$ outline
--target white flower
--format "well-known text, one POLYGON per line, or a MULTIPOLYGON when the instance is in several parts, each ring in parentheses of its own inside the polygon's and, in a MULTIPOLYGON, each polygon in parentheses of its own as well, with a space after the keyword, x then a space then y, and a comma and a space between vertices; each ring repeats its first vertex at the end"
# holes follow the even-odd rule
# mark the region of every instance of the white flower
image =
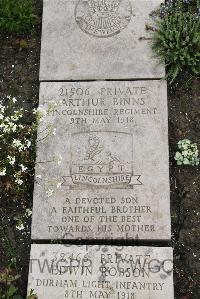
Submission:
POLYGON ((47 115, 47 111, 43 108, 42 107, 38 107, 38 108, 33 110, 33 113, 37 115, 41 118, 47 115))
POLYGON ((5 120, 7 122, 11 121, 10 120, 9 117, 6 117, 5 120))
POLYGON ((15 132, 17 128, 17 125, 15 123, 12 127, 12 131, 15 132))
POLYGON ((14 96, 12 100, 13 103, 17 102, 17 100, 14 96))
POLYGON ((6 174, 6 168, 3 168, 0 172, 0 176, 5 176, 6 174))
POLYGON ((29 168, 26 167, 22 164, 18 165, 21 167, 22 171, 23 172, 24 172, 29 168))
POLYGON ((13 145, 16 147, 21 147, 22 145, 21 141, 17 139, 14 139, 13 141, 13 145))
POLYGON ((9 160, 9 164, 12 165, 14 165, 16 160, 15 157, 14 155, 14 157, 10 156, 7 156, 8 160, 9 160))
POLYGON ((16 139, 14 139, 13 142, 14 147, 19 148, 17 149, 21 152, 24 148, 25 149, 27 148, 22 144, 20 140, 16 139))
POLYGON ((5 106, 2 105, 2 102, 0 102, 0 111, 3 112, 5 111, 5 106))
POLYGON ((54 191, 53 189, 49 189, 46 191, 47 197, 51 197, 53 195, 54 191))
POLYGON ((21 178, 16 178, 15 181, 18 185, 22 185, 23 184, 23 180, 19 179, 21 178))
POLYGON ((10 131, 9 128, 9 126, 5 124, 2 124, 1 127, 4 127, 3 130, 4 133, 6 133, 10 131))
POLYGON ((23 224, 24 223, 22 223, 18 225, 17 224, 16 229, 20 230, 24 230, 25 228, 23 224))
POLYGON ((17 116, 11 116, 11 119, 14 121, 16 121, 20 118, 17 116))
POLYGON ((29 149, 31 145, 31 141, 30 140, 26 140, 26 144, 29 149))
POLYGON ((32 214, 32 210, 28 209, 26 209, 26 214, 29 218, 32 214))

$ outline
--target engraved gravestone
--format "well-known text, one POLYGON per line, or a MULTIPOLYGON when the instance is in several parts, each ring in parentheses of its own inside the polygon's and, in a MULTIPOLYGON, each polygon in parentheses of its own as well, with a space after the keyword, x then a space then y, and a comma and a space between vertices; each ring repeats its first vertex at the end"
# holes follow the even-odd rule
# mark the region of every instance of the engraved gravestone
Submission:
POLYGON ((56 299, 72 298, 87 299, 94 298, 101 299, 173 299, 173 253, 171 248, 163 247, 137 247, 92 246, 62 245, 48 244, 42 245, 36 244, 32 246, 29 273, 29 277, 28 290, 33 289, 40 299, 47 299, 51 298, 56 299))
POLYGON ((57 82, 41 83, 40 96, 40 109, 45 111, 46 115, 41 121, 38 131, 36 174, 33 208, 32 239, 149 239, 166 240, 170 239, 170 215, 169 192, 167 109, 166 82, 155 81, 85 82, 57 82))
POLYGON ((152 52, 150 46, 151 33, 146 30, 146 25, 151 25, 152 21, 150 15, 152 11, 158 8, 162 1, 160 0, 70 0, 44 0, 43 21, 40 73, 40 80, 45 81, 78 80, 144 78, 160 78, 164 76, 164 67, 159 65, 152 52))

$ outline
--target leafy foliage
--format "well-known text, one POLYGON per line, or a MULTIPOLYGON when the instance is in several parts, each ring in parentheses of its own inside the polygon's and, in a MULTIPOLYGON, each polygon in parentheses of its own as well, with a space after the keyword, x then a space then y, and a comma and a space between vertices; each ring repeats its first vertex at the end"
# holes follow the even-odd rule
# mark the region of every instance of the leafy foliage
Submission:
POLYGON ((6 34, 21 34, 30 33, 33 29, 36 22, 36 16, 34 15, 33 4, 32 0, 0 0, 0 32, 6 34))
POLYGON ((2 286, 0 286, 0 298, 5 299, 24 299, 20 296, 16 294, 18 294, 18 288, 14 285, 14 281, 18 278, 14 278, 16 277, 10 273, 9 274, 9 269, 5 269, 3 273, 1 273, 0 277, 0 281, 2 286))
MULTIPOLYGON (((18 286, 17 288, 15 285, 16 281, 20 278, 20 275, 15 274, 13 270, 9 267, 0 272, 0 298, 3 299, 25 299, 25 298, 20 295, 19 294, 18 286)), ((28 295, 27 295, 26 299, 33 299, 37 299, 38 298, 36 294, 35 294, 33 290, 32 289, 28 295)))
POLYGON ((155 13, 161 18, 163 18, 167 15, 171 15, 175 13, 176 12, 181 12, 186 13, 186 12, 190 13, 194 15, 198 15, 199 13, 200 4, 200 0, 166 0, 165 3, 162 3, 159 10, 155 13))
POLYGON ((181 73, 182 71, 186 71, 193 75, 200 75, 200 18, 188 13, 177 12, 166 16, 163 19, 157 20, 157 24, 156 29, 153 35, 153 42, 152 46, 153 50, 159 58, 160 58, 161 62, 165 62, 168 67, 168 71, 167 76, 171 82, 175 80, 181 73))
POLYGON ((195 166, 199 165, 200 160, 198 157, 198 150, 197 145, 196 143, 192 143, 191 141, 187 139, 183 139, 178 142, 178 145, 179 151, 176 152, 175 159, 177 161, 177 165, 190 165, 195 166))
POLYGON ((6 268, 0 272, 0 298, 3 299, 24 299, 19 295, 18 294, 18 289, 15 285, 16 282, 20 277, 21 276, 15 273, 16 272, 12 267, 13 262, 11 262, 11 264, 6 268))

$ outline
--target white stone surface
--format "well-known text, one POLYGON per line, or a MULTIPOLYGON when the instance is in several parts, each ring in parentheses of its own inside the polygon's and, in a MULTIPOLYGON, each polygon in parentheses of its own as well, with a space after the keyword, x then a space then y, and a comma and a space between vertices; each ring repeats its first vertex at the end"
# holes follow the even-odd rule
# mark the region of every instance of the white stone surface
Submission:
POLYGON ((44 0, 41 56, 40 73, 40 81, 68 80, 121 79, 162 78, 165 73, 164 66, 159 65, 152 52, 150 46, 151 33, 147 31, 145 26, 151 24, 152 21, 149 16, 151 12, 159 7, 161 0, 122 0, 118 1, 92 0, 88 1, 84 0, 44 0))
POLYGON ((42 245, 32 244, 30 265, 28 290, 33 289, 40 299, 62 299, 66 298, 73 299, 88 299, 92 298, 105 299, 174 299, 173 284, 173 255, 172 248, 162 247, 132 247, 92 246, 62 245, 49 244, 42 245))
POLYGON ((38 140, 36 174, 33 206, 32 239, 136 239, 167 240, 171 238, 170 221, 170 203, 168 159, 168 134, 167 95, 166 82, 150 81, 101 82, 41 83, 40 96, 40 109, 45 109, 48 113, 41 123, 38 133, 38 140))

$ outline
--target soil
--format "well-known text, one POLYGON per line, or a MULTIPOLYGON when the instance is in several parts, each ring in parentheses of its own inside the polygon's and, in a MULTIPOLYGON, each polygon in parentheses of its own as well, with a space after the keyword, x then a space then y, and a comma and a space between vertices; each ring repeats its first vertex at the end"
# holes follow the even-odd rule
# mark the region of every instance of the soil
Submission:
POLYGON ((189 299, 196 299, 200 298, 200 252, 199 248, 200 222, 200 176, 199 167, 185 166, 177 166, 173 158, 176 151, 176 145, 178 140, 187 138, 195 142, 199 142, 200 138, 200 79, 193 79, 190 87, 186 89, 182 86, 177 86, 176 89, 169 88, 168 96, 169 106, 169 137, 170 159, 171 200, 172 234, 172 244, 174 248, 174 278, 176 298, 189 299), (190 295, 188 298, 182 295, 190 295))
MULTIPOLYGON (((199 167, 185 166, 177 166, 174 159, 174 155, 177 149, 177 142, 181 139, 187 138, 195 142, 199 142, 200 138, 200 79, 186 79, 185 81, 189 80, 187 88, 181 83, 173 87, 169 86, 168 90, 169 112, 169 137, 170 159, 171 199, 172 233, 172 245, 174 249, 174 277, 175 299, 200 299, 200 291, 199 287, 200 283, 200 252, 199 248, 200 224, 200 202, 199 198, 200 190, 200 176, 199 167)), ((22 105, 27 109, 37 108, 39 92, 39 73, 40 51, 41 28, 42 0, 35 0, 38 17, 38 24, 35 34, 31 36, 11 37, 2 37, 0 41, 0 96, 4 97, 12 95, 20 99, 22 105), (24 40, 29 44, 27 48, 20 49, 19 44, 19 40, 24 40)), ((1 240, 0 251, 0 269, 3 269, 12 255, 17 257, 17 269, 22 275, 18 282, 18 286, 21 294, 25 296, 27 284, 29 255, 31 241, 30 236, 30 221, 27 222, 24 231, 20 231, 16 230, 16 223, 14 219, 15 215, 23 214, 26 208, 31 208, 32 204, 30 194, 25 202, 21 203, 10 200, 8 206, 2 191, 0 210, 2 217, 0 235, 1 240)))

